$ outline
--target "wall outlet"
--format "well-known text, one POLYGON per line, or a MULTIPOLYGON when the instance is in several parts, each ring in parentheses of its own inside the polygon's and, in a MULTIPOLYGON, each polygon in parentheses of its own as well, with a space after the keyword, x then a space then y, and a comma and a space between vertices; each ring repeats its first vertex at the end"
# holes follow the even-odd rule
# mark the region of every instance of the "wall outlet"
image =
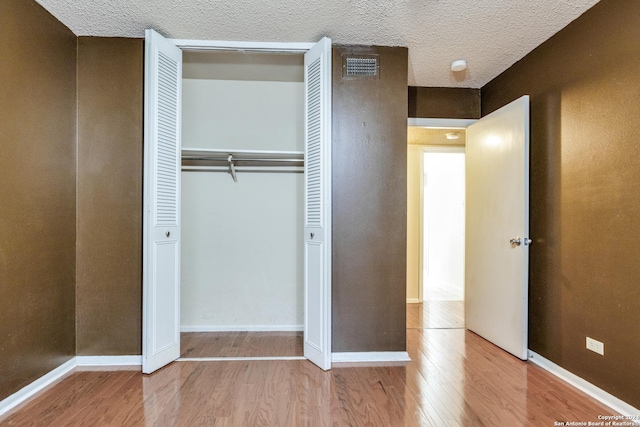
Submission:
POLYGON ((596 340, 589 337, 586 337, 586 348, 601 355, 604 355, 604 344, 601 342, 596 340))

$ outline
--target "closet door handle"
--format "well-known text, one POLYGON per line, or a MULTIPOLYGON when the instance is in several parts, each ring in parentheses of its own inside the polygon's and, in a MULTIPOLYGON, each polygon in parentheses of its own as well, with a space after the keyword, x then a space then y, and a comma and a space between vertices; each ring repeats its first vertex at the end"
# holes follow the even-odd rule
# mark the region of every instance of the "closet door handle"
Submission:
POLYGON ((310 234, 310 238, 313 239, 315 235, 313 232, 311 233, 310 234))
POLYGON ((165 235, 167 238, 170 237, 170 233, 171 235, 170 231, 167 231, 165 234, 165 235))

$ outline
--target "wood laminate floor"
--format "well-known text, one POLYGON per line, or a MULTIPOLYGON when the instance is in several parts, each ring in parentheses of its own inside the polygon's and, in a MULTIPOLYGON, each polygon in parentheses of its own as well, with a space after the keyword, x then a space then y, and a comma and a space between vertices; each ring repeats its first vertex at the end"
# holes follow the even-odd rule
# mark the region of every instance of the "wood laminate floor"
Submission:
POLYGON ((464 301, 425 301, 422 303, 407 304, 407 328, 412 329, 452 329, 465 327, 464 310, 464 301))
POLYGON ((57 383, 0 419, 0 425, 17 426, 364 426, 553 426, 555 421, 597 421, 597 416, 613 414, 611 410, 535 365, 519 360, 465 329, 414 329, 407 329, 407 348, 412 361, 407 364, 370 366, 334 365, 330 371, 324 372, 306 360, 276 361, 175 362, 150 376, 141 375, 138 367, 131 370, 75 370, 57 383))
MULTIPOLYGON (((264 357, 303 356, 303 332, 262 332, 232 331, 230 332, 189 332, 181 334, 181 358, 236 357, 264 357)), ((416 304, 407 304, 407 328, 419 329, 464 328, 464 301, 447 301, 437 300, 416 304)))
POLYGON ((252 332, 241 331, 237 332, 197 332, 181 333, 181 358, 222 357, 268 357, 291 356, 303 356, 303 332, 252 332))

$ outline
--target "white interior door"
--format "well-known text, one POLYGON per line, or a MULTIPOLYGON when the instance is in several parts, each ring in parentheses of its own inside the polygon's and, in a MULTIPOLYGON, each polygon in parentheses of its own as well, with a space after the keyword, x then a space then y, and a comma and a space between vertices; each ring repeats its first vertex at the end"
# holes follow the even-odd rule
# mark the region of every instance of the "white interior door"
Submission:
POLYGON ((528 307, 529 205, 529 96, 523 96, 468 127, 466 147, 466 207, 465 318, 467 328, 523 360, 527 359, 528 307))
POLYGON ((180 354, 180 198, 182 50, 153 30, 146 31, 145 83, 144 185, 143 248, 143 373, 150 373, 177 359, 180 354))
POLYGON ((324 38, 305 54, 304 63, 305 73, 305 257, 304 334, 304 356, 324 370, 330 369, 331 363, 331 195, 331 39, 324 38))

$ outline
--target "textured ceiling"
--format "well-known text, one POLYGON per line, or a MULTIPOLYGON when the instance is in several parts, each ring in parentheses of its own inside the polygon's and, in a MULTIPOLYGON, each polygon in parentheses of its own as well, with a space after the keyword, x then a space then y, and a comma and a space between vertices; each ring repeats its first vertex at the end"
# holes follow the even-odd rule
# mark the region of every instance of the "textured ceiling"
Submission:
POLYGON ((81 0, 36 0, 79 36, 143 37, 145 28, 152 28, 171 38, 252 41, 311 42, 328 35, 336 44, 370 44, 409 47, 409 84, 413 86, 456 87, 481 87, 595 4, 598 0, 311 0, 81 0), (451 61, 460 58, 468 60, 468 70, 454 75, 449 69, 451 61))
POLYGON ((407 142, 412 145, 424 145, 447 146, 464 146, 466 142, 466 129, 446 129, 426 128, 409 126, 407 142), (446 135, 452 133, 457 135, 459 139, 452 140, 448 139, 446 135))

